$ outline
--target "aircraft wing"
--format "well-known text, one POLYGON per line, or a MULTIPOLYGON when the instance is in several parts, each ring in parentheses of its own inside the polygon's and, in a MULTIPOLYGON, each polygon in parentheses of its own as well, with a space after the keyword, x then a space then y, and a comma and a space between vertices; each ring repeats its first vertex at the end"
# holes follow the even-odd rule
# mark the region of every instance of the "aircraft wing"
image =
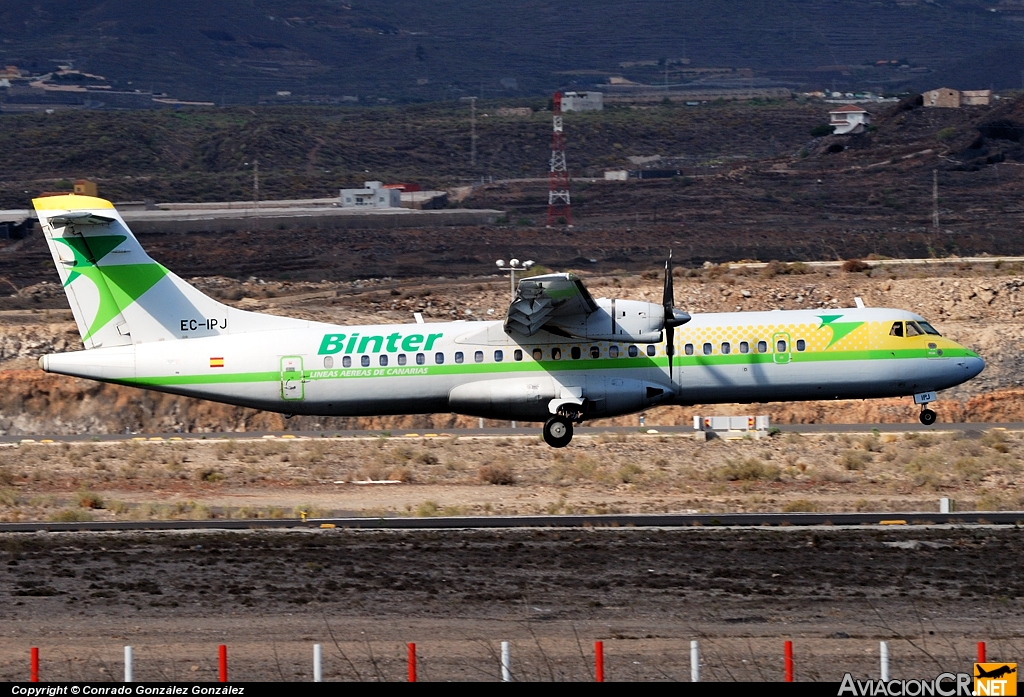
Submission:
POLYGON ((584 324, 587 317, 600 308, 577 275, 566 273, 557 273, 536 276, 520 280, 515 299, 509 307, 504 326, 507 333, 513 332, 530 337, 547 324, 558 325, 569 325, 584 324))

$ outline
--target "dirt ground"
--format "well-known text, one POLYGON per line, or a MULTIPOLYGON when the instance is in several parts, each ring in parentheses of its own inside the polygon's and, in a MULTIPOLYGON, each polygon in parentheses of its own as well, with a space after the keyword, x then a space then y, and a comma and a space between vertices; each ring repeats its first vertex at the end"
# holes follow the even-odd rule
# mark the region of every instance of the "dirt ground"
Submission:
POLYGON ((847 670, 860 678, 877 677, 878 641, 889 640, 893 677, 933 677, 941 671, 969 671, 976 641, 985 640, 993 660, 1017 660, 1024 648, 1020 626, 1024 588, 1018 573, 1022 551, 1020 529, 926 527, 899 529, 808 529, 564 530, 372 532, 330 531, 116 534, 7 534, 0 537, 0 678, 11 681, 28 675, 28 646, 40 646, 43 679, 105 680, 119 678, 123 644, 135 647, 136 680, 214 680, 217 643, 228 643, 231 677, 242 680, 311 680, 312 643, 323 643, 326 680, 399 680, 405 676, 405 642, 416 642, 421 680, 496 680, 499 674, 498 642, 511 641, 514 680, 586 680, 592 677, 593 640, 605 641, 606 673, 610 680, 688 680, 690 639, 701 641, 704 680, 781 680, 783 640, 794 640, 797 680, 840 680, 847 670))
POLYGON ((393 437, 269 439, 212 438, 208 440, 6 444, 0 448, 0 520, 102 520, 252 518, 347 516, 398 516, 696 512, 936 511, 939 497, 954 498, 961 510, 1023 510, 1024 494, 1018 484, 1024 458, 1024 434, 995 429, 983 433, 783 434, 768 438, 695 440, 690 434, 612 434, 580 436, 565 450, 551 450, 536 434, 513 437, 393 437))

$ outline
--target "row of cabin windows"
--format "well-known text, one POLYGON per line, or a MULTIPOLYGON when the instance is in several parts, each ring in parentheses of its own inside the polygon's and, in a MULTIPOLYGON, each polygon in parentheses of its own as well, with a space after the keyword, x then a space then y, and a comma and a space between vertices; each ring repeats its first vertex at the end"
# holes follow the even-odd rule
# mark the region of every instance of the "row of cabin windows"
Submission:
MULTIPOLYGON (((760 340, 753 345, 754 352, 760 354, 769 353, 768 341, 760 340)), ((775 343, 775 352, 780 353, 785 353, 790 349, 786 339, 778 339, 775 343)), ((724 355, 733 354, 733 347, 731 342, 722 342, 719 347, 719 352, 724 355)), ((738 345, 738 353, 743 354, 751 353, 751 342, 741 341, 738 345)), ((715 350, 711 342, 704 342, 700 348, 703 355, 712 355, 715 350)), ((799 338, 795 343, 795 351, 802 352, 806 350, 806 341, 799 338)), ((684 346, 684 354, 690 356, 695 354, 695 345, 687 342, 684 346)))
MULTIPOLYGON (((579 360, 583 355, 582 349, 577 346, 569 348, 569 356, 574 360, 579 360)), ((550 349, 549 356, 551 360, 562 360, 562 350, 559 346, 550 349)), ((485 352, 477 349, 472 355, 473 363, 484 363, 485 352)), ((497 348, 493 353, 493 362, 502 362, 505 358, 505 351, 497 348)), ((457 351, 454 355, 454 362, 461 365, 467 361, 465 352, 457 351)), ((358 363, 362 367, 370 367, 372 360, 370 355, 361 355, 358 363)), ((636 357, 641 353, 636 345, 630 345, 626 350, 626 356, 636 357)), ((380 354, 377 359, 378 365, 387 367, 390 362, 390 355, 380 354)), ((616 344, 609 347, 608 354, 609 358, 619 358, 620 350, 616 344)), ((544 360, 544 351, 538 347, 532 350, 533 359, 537 361, 544 360)), ((408 365, 408 356, 401 352, 395 358, 398 366, 408 365)), ((590 346, 589 356, 596 359, 601 357, 601 350, 599 346, 590 346)), ((426 365, 426 353, 417 353, 414 357, 416 365, 426 365)), ((353 356, 342 356, 342 368, 351 368, 353 364, 353 356)), ((445 354, 437 351, 434 355, 434 364, 445 364, 445 354)), ((512 354, 514 361, 522 361, 524 357, 523 349, 515 349, 512 354)), ((327 356, 324 360, 324 367, 330 369, 334 367, 334 356, 327 356)), ((656 356, 656 346, 646 345, 646 356, 656 356)))

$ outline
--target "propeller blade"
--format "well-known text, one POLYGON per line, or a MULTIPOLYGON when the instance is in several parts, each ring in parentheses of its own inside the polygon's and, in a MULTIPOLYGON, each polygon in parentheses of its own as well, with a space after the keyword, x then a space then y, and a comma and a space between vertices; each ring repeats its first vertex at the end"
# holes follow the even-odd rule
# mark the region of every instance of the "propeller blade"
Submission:
POLYGON ((671 250, 665 264, 665 278, 663 296, 664 318, 664 327, 666 343, 666 354, 668 358, 669 374, 670 382, 672 379, 674 348, 674 296, 672 254, 671 250))

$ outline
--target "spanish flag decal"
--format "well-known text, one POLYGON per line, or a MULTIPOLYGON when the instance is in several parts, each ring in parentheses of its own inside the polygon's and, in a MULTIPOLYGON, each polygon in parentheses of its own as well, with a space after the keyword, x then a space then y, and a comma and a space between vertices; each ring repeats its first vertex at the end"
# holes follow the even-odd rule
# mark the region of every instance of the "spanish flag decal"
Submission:
POLYGON ((211 368, 224 368, 224 357, 211 357, 209 364, 211 368))

